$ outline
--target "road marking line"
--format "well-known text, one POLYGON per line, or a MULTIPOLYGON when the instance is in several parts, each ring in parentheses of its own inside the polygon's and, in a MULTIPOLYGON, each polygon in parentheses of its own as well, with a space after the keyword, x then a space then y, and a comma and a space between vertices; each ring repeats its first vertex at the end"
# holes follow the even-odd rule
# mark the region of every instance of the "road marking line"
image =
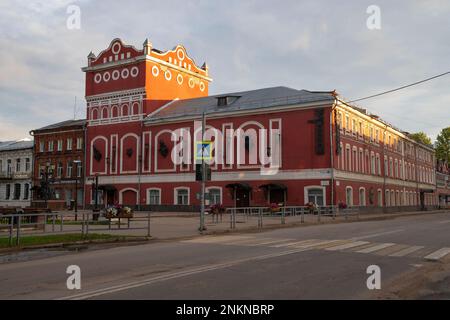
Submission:
POLYGON ((406 248, 401 250, 388 255, 388 256, 395 257, 402 257, 417 251, 424 248, 424 246, 412 246, 408 248, 406 248))
POLYGON ((188 276, 219 269, 222 269, 244 263, 274 258, 293 254, 305 251, 304 249, 297 249, 268 254, 259 256, 242 259, 220 264, 208 265, 195 268, 188 270, 171 273, 128 283, 90 291, 74 295, 63 297, 55 300, 82 300, 113 293, 127 290, 148 285, 155 283, 188 276))
POLYGON ((267 241, 259 243, 249 244, 246 246, 261 246, 271 244, 285 242, 294 240, 296 239, 280 239, 282 240, 277 240, 267 241))
POLYGON ((243 246, 249 244, 255 243, 261 241, 263 241, 274 240, 270 238, 252 238, 250 239, 241 239, 229 241, 221 243, 219 244, 228 245, 241 245, 243 246))
POLYGON ((424 257, 424 259, 428 260, 432 260, 435 261, 440 259, 444 257, 448 254, 450 253, 450 248, 442 248, 424 257))
POLYGON ((437 223, 442 224, 450 223, 450 220, 446 220, 444 221, 440 221, 437 223))
POLYGON ((300 245, 294 245, 293 247, 297 248, 314 249, 322 249, 320 248, 324 245, 334 245, 343 240, 324 240, 317 243, 312 243, 300 245))
POLYGON ((236 240, 251 239, 254 237, 246 236, 217 236, 219 237, 213 236, 207 236, 207 237, 188 240, 187 240, 181 242, 188 243, 218 243, 227 241, 236 240))
POLYGON ((371 234, 364 236, 356 237, 350 239, 352 240, 361 240, 376 237, 383 235, 385 235, 400 232, 404 231, 406 229, 397 229, 395 230, 389 231, 377 233, 371 234))
POLYGON ((370 243, 366 241, 355 241, 357 242, 353 242, 328 248, 324 249, 326 250, 331 251, 336 251, 348 249, 364 245, 370 243))
POLYGON ((305 243, 308 243, 320 241, 322 240, 314 239, 308 239, 310 240, 306 240, 300 241, 287 243, 276 245, 269 246, 272 247, 277 248, 282 247, 286 247, 295 245, 299 244, 298 245, 305 243))
POLYGON ((393 243, 381 243, 383 244, 379 244, 372 246, 356 251, 354 252, 361 253, 370 253, 384 249, 396 245, 393 243))

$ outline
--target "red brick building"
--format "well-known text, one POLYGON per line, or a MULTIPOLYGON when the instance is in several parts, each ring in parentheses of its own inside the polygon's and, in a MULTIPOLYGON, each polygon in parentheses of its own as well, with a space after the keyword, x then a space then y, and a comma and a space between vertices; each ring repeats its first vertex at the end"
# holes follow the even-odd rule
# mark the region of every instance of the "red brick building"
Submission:
MULTIPOLYGON (((200 184, 195 181, 195 145, 201 138, 199 122, 205 112, 207 133, 204 140, 212 141, 211 159, 212 180, 207 183, 207 190, 211 198, 210 202, 219 202, 227 206, 265 206, 273 201, 299 206, 311 201, 321 205, 336 205, 341 202, 355 206, 372 207, 376 210, 394 210, 387 207, 411 207, 436 205, 433 149, 415 142, 404 133, 361 108, 347 104, 336 92, 315 92, 279 87, 208 96, 208 84, 211 80, 206 64, 198 68, 182 46, 166 52, 155 50, 147 40, 141 51, 123 44, 121 40, 115 38, 108 48, 97 56, 91 53, 88 57, 88 66, 82 69, 86 74, 87 122, 87 177, 98 176, 101 191, 99 197, 101 204, 117 203, 175 209, 192 208, 199 205, 196 195, 200 190, 200 184)), ((86 183, 86 203, 93 203, 92 184, 86 183)))
POLYGON ((72 200, 78 199, 78 207, 83 207, 84 201, 84 180, 85 144, 86 120, 70 120, 50 125, 30 132, 34 139, 34 158, 33 181, 33 200, 37 202, 47 201, 51 207, 58 208, 69 207, 72 200))

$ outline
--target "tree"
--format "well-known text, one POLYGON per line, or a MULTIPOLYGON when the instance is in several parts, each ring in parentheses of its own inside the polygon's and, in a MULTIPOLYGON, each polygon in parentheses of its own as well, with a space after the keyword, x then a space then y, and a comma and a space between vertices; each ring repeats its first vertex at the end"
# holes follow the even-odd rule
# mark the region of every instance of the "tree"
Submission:
POLYGON ((436 158, 439 160, 443 160, 447 162, 448 163, 450 163, 450 127, 449 127, 442 129, 440 133, 437 137, 436 144, 435 143, 436 154, 436 158))
POLYGON ((423 132, 422 131, 420 132, 414 133, 409 135, 409 137, 417 142, 427 145, 432 146, 432 142, 430 138, 423 132))

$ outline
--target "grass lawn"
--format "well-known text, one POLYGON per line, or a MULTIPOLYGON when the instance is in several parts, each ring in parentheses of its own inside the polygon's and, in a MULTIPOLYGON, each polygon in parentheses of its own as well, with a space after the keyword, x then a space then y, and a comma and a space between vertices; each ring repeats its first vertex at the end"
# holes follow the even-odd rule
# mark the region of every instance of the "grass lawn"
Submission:
MULTIPOLYGON (((83 238, 81 234, 58 234, 56 235, 30 236, 24 236, 20 238, 20 246, 24 246, 39 245, 57 243, 69 243, 77 241, 86 240, 123 240, 127 237, 114 235, 104 234, 89 234, 83 238)), ((0 238, 0 248, 9 247, 9 238, 0 238)), ((15 243, 15 238, 13 238, 13 246, 15 243)))

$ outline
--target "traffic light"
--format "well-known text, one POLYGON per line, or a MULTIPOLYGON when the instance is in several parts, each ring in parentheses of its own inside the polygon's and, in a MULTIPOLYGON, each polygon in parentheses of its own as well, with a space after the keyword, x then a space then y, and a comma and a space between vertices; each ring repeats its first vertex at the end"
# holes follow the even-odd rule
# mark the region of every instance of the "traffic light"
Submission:
MULTIPOLYGON (((196 181, 202 181, 202 164, 196 164, 196 181)), ((205 181, 211 181, 211 169, 209 165, 205 163, 206 173, 205 181)))

